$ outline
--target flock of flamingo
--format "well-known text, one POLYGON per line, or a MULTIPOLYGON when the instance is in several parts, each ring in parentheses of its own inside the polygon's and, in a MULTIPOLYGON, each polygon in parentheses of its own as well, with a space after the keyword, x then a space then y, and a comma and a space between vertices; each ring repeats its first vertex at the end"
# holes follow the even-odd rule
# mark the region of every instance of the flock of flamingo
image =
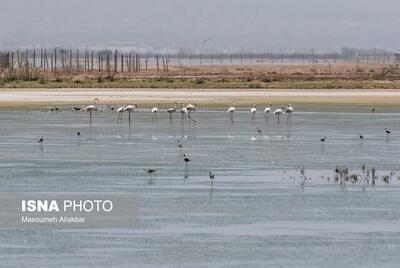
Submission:
MULTIPOLYGON (((169 115, 171 121, 173 114, 179 112, 181 115, 181 122, 188 118, 190 123, 190 121, 196 122, 196 120, 191 116, 192 112, 197 111, 198 107, 196 103, 186 105, 182 104, 178 105, 178 103, 174 101, 174 106, 165 110, 169 115)), ((270 112, 271 113, 277 115, 277 121, 279 125, 281 115, 285 113, 287 114, 288 123, 291 119, 291 116, 294 110, 293 105, 288 104, 286 110, 283 105, 272 112, 272 104, 270 103, 264 110, 264 116, 268 122, 270 112)), ((122 123, 123 119, 123 114, 127 112, 128 114, 128 121, 131 125, 131 114, 138 109, 138 104, 133 104, 131 105, 123 105, 119 107, 110 107, 110 110, 114 111, 118 114, 117 123, 122 123)), ((101 111, 98 104, 101 101, 97 98, 95 98, 92 104, 83 108, 74 106, 74 110, 88 112, 90 119, 90 125, 92 125, 92 114, 97 111, 101 111)), ((157 117, 157 113, 161 112, 159 103, 151 109, 153 122, 157 117)), ((235 104, 226 110, 229 114, 230 121, 234 123, 234 114, 236 110, 235 104)), ((184 153, 183 158, 186 167, 185 178, 188 178, 188 164, 191 160, 184 153)), ((256 116, 257 110, 256 103, 251 109, 250 107, 251 120, 254 121, 256 116)), ((143 169, 149 174, 151 183, 153 174, 158 170, 154 169, 143 169)), ((209 170, 209 175, 211 186, 213 186, 215 177, 213 172, 209 170)), ((178 147, 180 151, 183 146, 182 142, 178 139, 178 147)), ((56 112, 60 110, 60 109, 54 106, 51 110, 56 112)), ((44 143, 44 138, 42 137, 37 141, 42 144, 44 143)), ((261 133, 261 129, 258 128, 258 132, 261 133)), ((80 132, 76 133, 79 137, 80 132)))
MULTIPOLYGON (((157 113, 164 111, 168 113, 171 121, 174 113, 181 113, 181 122, 188 118, 190 123, 190 121, 196 122, 196 120, 191 116, 192 112, 197 111, 198 107, 196 103, 184 105, 174 102, 173 106, 165 110, 161 110, 159 103, 151 109, 152 117, 153 121, 157 119, 157 113)), ((279 124, 281 115, 286 114, 288 124, 291 120, 294 109, 291 104, 287 104, 286 108, 282 105, 280 108, 274 109, 273 108, 270 102, 264 110, 264 116, 268 122, 270 113, 277 116, 277 123, 279 124)), ((118 116, 117 122, 122 124, 124 113, 128 113, 128 121, 131 125, 131 114, 139 109, 137 104, 133 104, 131 105, 123 105, 119 107, 112 106, 109 109, 116 112, 118 116)), ((101 107, 97 104, 101 101, 97 98, 95 98, 92 104, 83 108, 74 106, 74 110, 88 112, 90 117, 90 125, 92 125, 92 113, 98 111, 102 111, 104 107, 101 107)), ((236 111, 236 106, 235 104, 226 110, 229 114, 229 118, 232 123, 234 122, 234 114, 236 111)), ((256 117, 257 109, 256 103, 250 109, 251 120, 254 122, 256 117)), ((185 153, 183 159, 186 167, 185 178, 188 178, 188 163, 191 161, 185 153)), ((153 175, 158 170, 154 169, 143 169, 150 175, 150 183, 153 175)), ((209 170, 209 175, 211 186, 213 186, 215 177, 213 172, 209 170)), ((183 147, 182 141, 178 140, 178 148, 180 151, 183 147)), ((384 128, 388 137, 391 132, 388 128, 384 128)), ((51 110, 56 112, 60 110, 60 109, 54 106, 51 110)), ((44 138, 42 137, 37 141, 42 144, 44 143, 44 138)), ((257 131, 260 135, 263 131, 257 127, 257 131)), ((326 137, 320 139, 321 143, 326 141, 326 137)), ((364 139, 364 136, 360 134, 360 140, 364 139)), ((81 132, 76 132, 79 137, 81 132)), ((370 111, 375 112, 375 108, 370 111)))
MULTIPOLYGON (((171 120, 173 114, 179 112, 181 115, 181 121, 188 119, 191 121, 196 122, 196 120, 192 118, 191 113, 197 110, 198 107, 196 103, 187 105, 181 104, 178 108, 178 103, 174 101, 174 106, 169 108, 165 110, 169 115, 171 120)), ((281 107, 276 109, 272 112, 272 104, 270 103, 264 110, 264 115, 268 122, 270 113, 276 115, 278 124, 279 124, 280 120, 280 116, 285 113, 287 114, 287 120, 290 121, 294 109, 292 105, 288 104, 286 108, 282 105, 281 107)), ((131 122, 131 113, 135 111, 138 107, 137 103, 132 105, 122 105, 116 109, 118 116, 117 122, 122 123, 123 114, 128 111, 128 119, 129 125, 131 122)), ((99 99, 95 98, 92 105, 90 105, 82 109, 82 111, 89 112, 90 116, 90 125, 92 122, 92 113, 99 110, 98 105, 99 99)), ((159 103, 151 109, 153 122, 157 117, 157 113, 161 111, 159 103)), ((231 122, 235 121, 234 120, 234 114, 236 110, 236 106, 234 105, 227 109, 231 122)), ((251 119, 255 120, 256 115, 257 111, 257 107, 255 103, 252 108, 250 108, 251 119)), ((81 110, 81 108, 76 106, 73 108, 77 111, 81 110)), ((58 111, 58 108, 55 107, 51 110, 58 111)), ((111 107, 111 110, 115 110, 115 107, 111 107)))

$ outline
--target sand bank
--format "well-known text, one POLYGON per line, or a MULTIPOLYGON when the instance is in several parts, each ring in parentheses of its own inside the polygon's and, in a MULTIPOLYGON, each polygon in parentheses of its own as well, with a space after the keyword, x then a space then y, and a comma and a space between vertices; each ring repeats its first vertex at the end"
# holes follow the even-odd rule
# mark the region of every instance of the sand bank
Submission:
POLYGON ((316 104, 321 103, 344 104, 348 103, 361 104, 400 104, 400 90, 376 89, 363 89, 357 90, 351 89, 335 90, 307 90, 303 89, 299 90, 287 89, 278 90, 258 89, 102 89, 94 88, 92 89, 0 89, 0 107, 35 107, 49 105, 69 105, 90 104, 95 97, 99 98, 103 104, 121 104, 136 103, 144 105, 152 105, 158 102, 163 103, 171 103, 175 101, 181 103, 195 102, 202 105, 217 106, 226 106, 235 103, 238 105, 264 104, 271 102, 275 104, 280 103, 303 103, 316 104))

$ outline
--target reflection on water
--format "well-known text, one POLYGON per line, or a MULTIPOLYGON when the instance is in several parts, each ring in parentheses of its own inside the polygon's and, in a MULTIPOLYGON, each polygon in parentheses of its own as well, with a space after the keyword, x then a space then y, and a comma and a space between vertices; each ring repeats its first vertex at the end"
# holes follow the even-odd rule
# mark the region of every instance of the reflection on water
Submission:
POLYGON ((167 113, 160 112, 154 122, 149 111, 133 112, 130 127, 125 116, 123 125, 117 123, 117 113, 105 112, 93 113, 93 124, 90 129, 88 114, 81 112, 0 111, 0 164, 1 180, 0 191, 59 191, 88 192, 105 191, 138 193, 141 199, 140 224, 136 229, 78 230, 0 230, 0 262, 7 266, 67 267, 85 266, 104 267, 179 267, 262 267, 268 266, 294 267, 397 267, 400 260, 400 213, 398 206, 400 199, 400 183, 369 185, 362 188, 360 184, 341 186, 327 181, 326 176, 331 176, 336 165, 359 169, 363 164, 381 171, 399 170, 400 148, 400 126, 397 113, 357 113, 333 106, 323 109, 296 109, 291 124, 287 124, 285 116, 281 116, 279 126, 274 115, 269 115, 268 122, 260 112, 253 123, 248 109, 236 111, 233 125, 227 112, 215 110, 203 110, 191 114, 197 123, 181 122, 180 114, 176 114, 171 122, 167 113), (149 177, 144 168, 158 169, 155 176, 149 177), (215 174, 215 184, 210 186, 209 170, 215 174), (187 154, 191 161, 186 169, 183 154, 187 154), (302 179, 300 171, 303 167, 309 180, 302 179), (43 146, 36 141, 42 136, 46 139, 43 146), (385 126, 393 133, 386 137, 385 126), (178 138, 182 141, 182 148, 178 149, 178 138), (327 140, 322 144, 320 139, 325 136, 327 140))

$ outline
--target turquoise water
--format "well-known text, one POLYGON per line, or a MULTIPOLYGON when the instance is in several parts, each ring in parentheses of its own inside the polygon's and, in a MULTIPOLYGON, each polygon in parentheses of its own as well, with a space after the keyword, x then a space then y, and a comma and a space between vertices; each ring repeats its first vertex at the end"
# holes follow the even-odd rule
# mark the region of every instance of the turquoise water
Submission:
POLYGON ((257 114, 256 121, 252 122, 247 109, 237 111, 233 125, 223 110, 201 109, 193 114, 198 123, 180 122, 180 115, 176 114, 171 122, 166 113, 159 113, 154 123, 148 109, 135 112, 130 128, 125 115, 123 124, 117 124, 117 114, 106 109, 93 115, 93 124, 90 128, 88 113, 70 111, 70 107, 63 107, 60 113, 32 110, 0 111, 0 152, 1 192, 128 192, 140 197, 140 221, 135 229, 94 229, 86 230, 70 229, 22 230, 0 229, 0 263, 8 267, 75 267, 79 266, 112 267, 263 267, 267 265, 277 267, 398 267, 400 243, 400 189, 396 174, 389 185, 380 182, 375 186, 367 186, 363 191, 360 184, 340 186, 321 178, 333 175, 333 170, 338 164, 358 172, 364 163, 368 168, 374 167, 380 175, 399 170, 400 144, 399 110, 386 108, 381 112, 371 113, 368 107, 317 107, 305 106, 296 108, 290 125, 283 116, 279 125, 273 115, 266 121, 261 113, 257 114), (143 168, 158 169, 151 184, 143 168), (208 174, 211 169, 216 175, 215 184, 211 189, 208 174), (301 188, 300 168, 310 179, 301 188), (182 157, 185 152, 191 160, 187 172, 182 157), (183 150, 178 150, 177 139, 183 140, 183 150), (42 135, 46 141, 42 146, 36 142, 42 135), (393 132, 388 138, 385 132, 385 126, 393 132), (328 137, 324 144, 319 141, 324 136, 328 137), (256 131, 257 127, 262 129, 261 135, 256 131), (365 135, 363 140, 358 139, 360 134, 365 135))

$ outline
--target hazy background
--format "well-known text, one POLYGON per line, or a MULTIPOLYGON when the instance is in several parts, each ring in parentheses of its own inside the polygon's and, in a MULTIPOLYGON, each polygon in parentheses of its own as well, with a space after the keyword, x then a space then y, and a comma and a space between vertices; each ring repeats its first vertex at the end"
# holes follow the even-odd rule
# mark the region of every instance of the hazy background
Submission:
POLYGON ((396 0, 369 1, 365 0, 140 0, 0 0, 0 47, 78 46, 83 47, 131 47, 145 51, 207 51, 230 52, 244 51, 255 52, 308 52, 313 49, 317 52, 337 51, 344 47, 371 48, 376 47, 396 51, 400 46, 400 1, 396 0), (200 41, 208 38, 212 39, 204 45, 200 41))

